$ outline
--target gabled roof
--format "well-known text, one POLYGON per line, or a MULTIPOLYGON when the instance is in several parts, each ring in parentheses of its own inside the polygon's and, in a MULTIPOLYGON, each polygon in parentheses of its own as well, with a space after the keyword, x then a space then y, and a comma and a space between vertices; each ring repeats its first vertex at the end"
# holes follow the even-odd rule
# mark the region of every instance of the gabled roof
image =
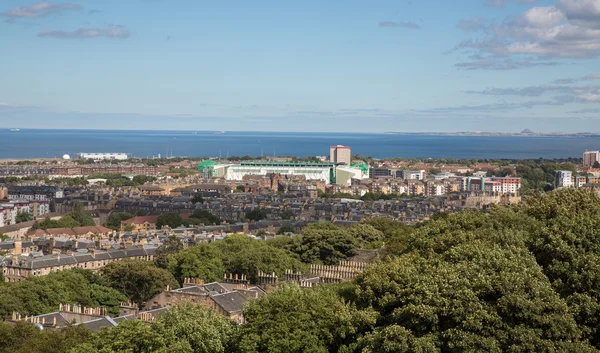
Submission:
POLYGON ((222 309, 229 314, 233 314, 242 312, 244 303, 248 300, 244 295, 237 291, 232 292, 227 292, 227 293, 211 295, 211 299, 222 309))
POLYGON ((146 223, 154 224, 158 221, 158 217, 157 215, 154 215, 150 216, 137 216, 133 218, 126 220, 125 220, 120 223, 126 225, 133 224, 140 225, 146 223))

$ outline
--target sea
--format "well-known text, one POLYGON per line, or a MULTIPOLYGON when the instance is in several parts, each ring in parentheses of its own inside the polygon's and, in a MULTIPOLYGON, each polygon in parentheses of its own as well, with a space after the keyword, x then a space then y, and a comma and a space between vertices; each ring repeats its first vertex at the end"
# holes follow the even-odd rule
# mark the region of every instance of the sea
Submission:
POLYGON ((419 134, 327 133, 301 132, 238 132, 190 131, 125 131, 103 130, 54 130, 22 129, 18 131, 2 129, 0 133, 0 159, 59 158, 66 154, 71 155, 81 152, 114 152, 131 153, 134 157, 145 158, 172 156, 201 157, 254 156, 327 156, 331 145, 346 145, 352 147, 352 153, 377 158, 395 157, 406 158, 420 158, 495 159, 580 158, 585 150, 600 150, 600 138, 586 137, 493 136, 458 136, 419 134))

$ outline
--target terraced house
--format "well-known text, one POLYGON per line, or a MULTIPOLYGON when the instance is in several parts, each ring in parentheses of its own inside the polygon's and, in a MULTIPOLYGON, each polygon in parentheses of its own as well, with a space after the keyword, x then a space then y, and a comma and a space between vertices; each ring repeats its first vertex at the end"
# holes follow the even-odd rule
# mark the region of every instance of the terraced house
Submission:
MULTIPOLYGON (((63 253, 46 255, 33 253, 28 254, 12 255, 4 257, 0 257, 0 264, 6 282, 15 282, 20 281, 30 276, 41 276, 46 275, 52 272, 57 272, 74 268, 79 268, 97 271, 111 262, 132 259, 152 261, 157 248, 153 246, 145 246, 141 247, 134 247, 104 251, 99 251, 92 249, 86 252, 75 252, 68 254, 63 253)), ((22 244, 15 244, 15 248, 20 248, 22 244)))

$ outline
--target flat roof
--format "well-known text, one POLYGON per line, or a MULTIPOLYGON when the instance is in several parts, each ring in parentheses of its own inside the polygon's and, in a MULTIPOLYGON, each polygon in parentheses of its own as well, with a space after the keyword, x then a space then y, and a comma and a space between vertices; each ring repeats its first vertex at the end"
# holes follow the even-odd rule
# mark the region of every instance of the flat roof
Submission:
POLYGON ((294 161, 290 162, 284 161, 244 161, 239 164, 239 166, 266 166, 297 167, 332 167, 336 165, 334 163, 324 162, 309 162, 311 161, 304 162, 294 161))

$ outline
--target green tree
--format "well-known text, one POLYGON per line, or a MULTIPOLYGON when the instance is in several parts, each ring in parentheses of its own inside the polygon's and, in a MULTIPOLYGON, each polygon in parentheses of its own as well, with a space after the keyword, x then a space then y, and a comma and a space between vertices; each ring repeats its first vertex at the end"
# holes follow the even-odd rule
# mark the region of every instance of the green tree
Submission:
MULTIPOLYGON (((100 331, 93 337, 89 343, 84 343, 72 349, 69 353, 118 353, 122 352, 133 353, 168 353, 168 343, 165 336, 158 328, 160 324, 150 324, 137 320, 124 320, 116 327, 100 331)), ((187 352, 192 352, 188 347, 184 350, 179 349, 174 351, 187 352)), ((181 349, 181 346, 176 347, 181 349)))
POLYGON ((172 212, 168 213, 165 213, 160 215, 158 218, 156 225, 158 229, 160 229, 165 226, 167 226, 171 228, 176 228, 180 226, 184 223, 182 216, 178 213, 172 212))
POLYGON ((25 211, 20 211, 19 213, 18 211, 16 218, 16 222, 19 223, 27 222, 33 220, 33 217, 29 212, 25 211))
POLYGON ((135 216, 130 213, 124 212, 112 212, 107 219, 108 220, 104 223, 106 227, 114 230, 119 230, 121 227, 121 222, 125 220, 130 219, 134 217, 135 216))
POLYGON ((0 318, 8 318, 14 310, 23 314, 36 315, 56 311, 60 303, 77 303, 90 307, 106 307, 111 314, 117 314, 119 303, 127 299, 122 293, 99 283, 90 282, 87 276, 81 273, 85 270, 69 270, 38 277, 31 277, 19 282, 3 283, 0 287, 0 318))
POLYGON ((283 224, 277 231, 277 235, 280 235, 288 233, 295 233, 296 231, 296 229, 292 226, 289 224, 283 224))
POLYGON ((333 287, 320 287, 303 290, 295 286, 284 285, 268 295, 258 300, 249 302, 245 308, 244 312, 247 324, 243 324, 239 352, 268 352, 279 353, 310 352, 337 352, 344 348, 348 349, 356 339, 359 333, 375 323, 376 313, 371 310, 359 311, 352 305, 344 303, 333 287))
POLYGON ((175 235, 171 235, 166 239, 163 242, 155 252, 155 262, 158 267, 165 269, 168 267, 169 257, 171 254, 175 254, 182 250, 183 250, 183 243, 175 235))
POLYGON ((73 347, 89 339, 91 333, 85 327, 81 326, 66 327, 60 330, 40 330, 31 324, 23 321, 12 325, 4 322, 0 322, 0 353, 23 353, 27 352, 46 353, 62 353, 66 352, 73 347))
POLYGON ((384 237, 382 232, 371 225, 363 223, 359 223, 351 226, 348 228, 348 232, 363 246, 377 247, 381 246, 381 242, 384 237))
POLYGON ((202 195, 197 193, 197 194, 194 195, 191 202, 195 204, 199 204, 197 203, 203 204, 204 202, 204 198, 201 196, 202 195))
POLYGON ((252 210, 248 212, 246 212, 246 218, 251 221, 259 221, 266 218, 267 216, 266 212, 265 210, 260 208, 261 207, 257 207, 252 210))
POLYGON ((294 270, 300 270, 306 267, 287 251, 273 247, 262 241, 253 239, 243 234, 229 235, 223 240, 212 243, 220 252, 224 267, 227 273, 245 274, 252 282, 256 279, 257 272, 262 271, 268 273, 274 272, 279 275, 283 275, 287 269, 294 270))
POLYGON ((358 247, 358 241, 349 231, 328 223, 316 223, 303 228, 302 235, 293 238, 294 242, 290 245, 290 250, 299 255, 300 259, 305 263, 325 264, 328 265, 336 264, 340 261, 354 255, 358 247))
POLYGON ((198 219, 201 223, 202 224, 207 225, 220 224, 221 220, 217 216, 213 215, 210 211, 204 210, 195 210, 190 217, 191 218, 198 219))
POLYGON ((191 348, 191 351, 195 353, 223 353, 234 352, 239 338, 239 329, 236 323, 212 310, 200 305, 194 305, 186 303, 171 310, 160 320, 160 324, 164 327, 165 336, 172 342, 180 341, 191 348))
POLYGON ((67 215, 77 222, 78 226, 93 226, 96 224, 90 214, 86 211, 81 203, 75 200, 73 211, 69 212, 67 215))
POLYGON ((600 163, 597 161, 595 161, 592 167, 598 169, 596 168, 600 168, 600 163))
POLYGON ((200 243, 174 254, 168 256, 167 268, 181 284, 184 278, 197 278, 202 279, 207 282, 219 280, 226 271, 223 264, 220 251, 214 245, 205 243, 200 243))
POLYGON ((174 288, 178 288, 178 283, 169 271, 155 267, 151 262, 140 260, 125 260, 127 261, 112 262, 101 269, 102 276, 106 278, 107 282, 113 288, 123 293, 135 303, 141 307, 144 303, 156 295, 165 290, 168 285, 174 288))

